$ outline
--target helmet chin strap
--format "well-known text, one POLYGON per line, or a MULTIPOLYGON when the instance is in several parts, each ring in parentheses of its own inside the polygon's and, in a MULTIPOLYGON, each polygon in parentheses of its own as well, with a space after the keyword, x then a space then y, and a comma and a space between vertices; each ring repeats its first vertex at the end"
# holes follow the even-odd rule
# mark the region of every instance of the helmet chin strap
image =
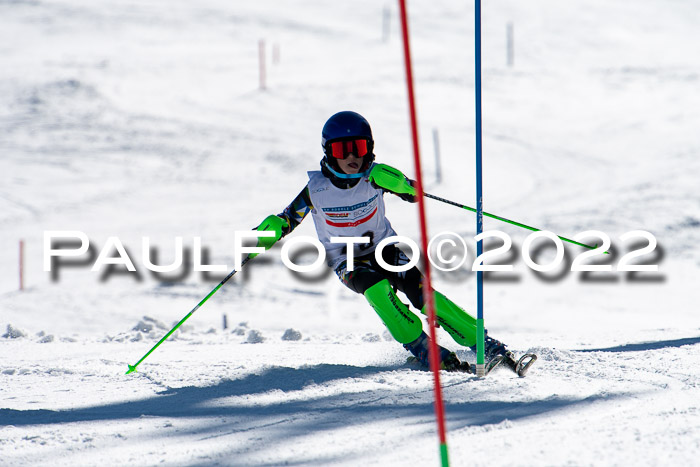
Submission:
POLYGON ((346 174, 335 170, 323 159, 321 162, 323 166, 329 170, 333 175, 341 179, 356 179, 361 178, 369 174, 371 167, 371 163, 367 170, 360 172, 356 174, 346 174))

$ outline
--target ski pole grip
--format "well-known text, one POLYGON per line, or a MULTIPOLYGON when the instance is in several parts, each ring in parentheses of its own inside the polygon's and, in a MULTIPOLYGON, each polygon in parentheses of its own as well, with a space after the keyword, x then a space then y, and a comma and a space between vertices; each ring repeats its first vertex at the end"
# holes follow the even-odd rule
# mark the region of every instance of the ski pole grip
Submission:
POLYGON ((412 196, 416 196, 416 190, 411 184, 409 179, 399 170, 384 164, 375 164, 370 171, 369 178, 370 182, 374 185, 396 194, 407 194, 412 196))
POLYGON ((271 248, 283 235, 283 229, 289 226, 286 220, 276 215, 270 215, 255 229, 258 231, 269 231, 274 233, 274 237, 258 237, 257 246, 266 248, 266 250, 271 248))

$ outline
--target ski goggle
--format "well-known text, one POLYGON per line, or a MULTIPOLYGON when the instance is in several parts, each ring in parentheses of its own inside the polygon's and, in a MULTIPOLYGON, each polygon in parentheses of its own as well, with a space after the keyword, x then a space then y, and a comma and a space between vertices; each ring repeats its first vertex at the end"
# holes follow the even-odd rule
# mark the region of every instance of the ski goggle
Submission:
POLYGON ((364 139, 353 139, 355 140, 338 141, 332 142, 328 144, 331 155, 335 158, 340 159, 346 159, 351 153, 357 157, 364 157, 368 152, 368 140, 364 139))

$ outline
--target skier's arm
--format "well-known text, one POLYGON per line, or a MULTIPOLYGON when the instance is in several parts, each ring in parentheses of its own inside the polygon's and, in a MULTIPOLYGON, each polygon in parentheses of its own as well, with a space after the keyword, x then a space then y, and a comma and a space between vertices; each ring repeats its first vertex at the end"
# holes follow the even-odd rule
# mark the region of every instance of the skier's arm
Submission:
POLYGON ((408 178, 399 170, 384 164, 375 164, 372 168, 369 175, 369 179, 373 186, 380 188, 397 195, 406 201, 412 202, 416 202, 416 190, 413 181, 408 178))
POLYGON ((285 236, 293 231, 303 220, 313 208, 307 185, 287 207, 278 216, 286 221, 287 225, 283 232, 283 236, 285 236))

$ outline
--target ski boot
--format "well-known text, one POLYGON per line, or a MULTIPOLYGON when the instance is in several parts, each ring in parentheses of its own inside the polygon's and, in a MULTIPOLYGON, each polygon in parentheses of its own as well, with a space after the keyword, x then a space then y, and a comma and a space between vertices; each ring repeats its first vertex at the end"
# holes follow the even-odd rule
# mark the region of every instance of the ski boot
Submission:
MULTIPOLYGON (((413 357, 409 357, 409 362, 417 362, 426 367, 429 367, 429 352, 430 338, 423 330, 420 336, 412 342, 403 345, 406 350, 410 351, 413 357)), ((438 345, 440 364, 440 368, 447 371, 456 371, 471 372, 470 365, 466 362, 460 362, 455 353, 443 347, 438 345)))

